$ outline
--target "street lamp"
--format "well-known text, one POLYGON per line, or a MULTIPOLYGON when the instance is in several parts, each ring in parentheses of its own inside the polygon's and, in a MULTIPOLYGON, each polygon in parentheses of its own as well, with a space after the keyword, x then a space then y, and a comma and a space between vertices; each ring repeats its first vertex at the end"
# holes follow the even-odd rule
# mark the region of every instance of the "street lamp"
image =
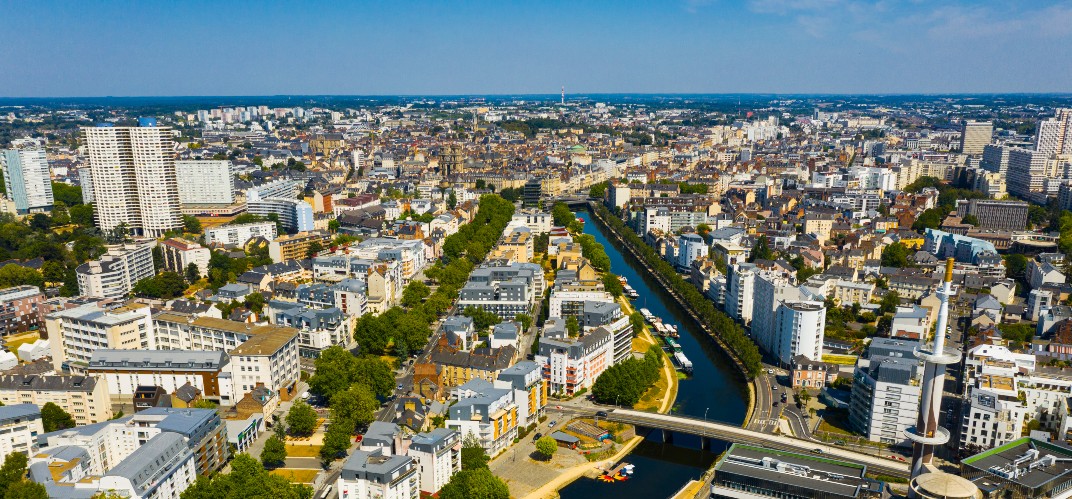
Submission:
POLYGON ((702 431, 701 450, 702 452, 703 446, 703 439, 706 439, 706 431, 707 415, 709 410, 708 406, 706 409, 705 407, 704 418, 704 425, 702 431))

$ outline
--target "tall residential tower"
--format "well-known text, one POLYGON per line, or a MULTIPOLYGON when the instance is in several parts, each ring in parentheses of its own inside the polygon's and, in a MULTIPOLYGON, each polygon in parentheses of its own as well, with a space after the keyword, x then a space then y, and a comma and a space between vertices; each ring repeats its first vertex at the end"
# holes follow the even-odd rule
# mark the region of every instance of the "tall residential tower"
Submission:
POLYGON ((7 191, 7 197, 14 201, 16 213, 23 214, 51 211, 54 201, 49 168, 44 149, 28 149, 6 149, 0 157, 0 166, 7 191))
POLYGON ((88 152, 97 224, 105 232, 124 224, 135 235, 158 237, 171 230, 180 229, 182 225, 171 128, 157 126, 155 118, 140 118, 138 127, 117 127, 107 124, 82 128, 82 138, 88 152))

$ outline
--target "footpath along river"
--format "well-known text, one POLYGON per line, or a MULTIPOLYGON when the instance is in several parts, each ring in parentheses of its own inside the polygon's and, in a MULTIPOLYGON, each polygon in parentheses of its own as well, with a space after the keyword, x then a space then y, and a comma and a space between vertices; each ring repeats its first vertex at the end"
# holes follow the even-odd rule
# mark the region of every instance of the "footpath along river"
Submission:
MULTIPOLYGON (((574 213, 585 220, 584 232, 593 236, 603 245, 611 261, 611 272, 624 277, 640 296, 633 304, 637 309, 646 308, 666 323, 676 325, 681 336, 678 340, 684 353, 693 362, 694 372, 688 379, 681 380, 672 413, 740 425, 744 420, 749 397, 747 387, 730 360, 692 321, 679 304, 648 273, 644 266, 613 238, 588 210, 574 213)), ((610 483, 584 478, 577 480, 560 491, 561 499, 588 499, 611 493, 616 498, 656 498, 669 497, 691 479, 699 478, 713 463, 714 459, 726 448, 726 444, 715 441, 706 451, 701 451, 699 438, 675 434, 672 443, 661 443, 659 432, 655 432, 623 460, 636 465, 636 472, 628 481, 610 483)))

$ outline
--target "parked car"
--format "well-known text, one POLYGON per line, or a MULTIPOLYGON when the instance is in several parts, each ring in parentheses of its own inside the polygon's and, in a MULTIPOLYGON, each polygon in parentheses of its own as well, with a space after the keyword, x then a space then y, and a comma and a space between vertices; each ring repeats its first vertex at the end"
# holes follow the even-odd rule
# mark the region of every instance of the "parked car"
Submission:
POLYGON ((776 401, 772 403, 773 407, 777 407, 781 404, 777 401, 776 401))
POLYGON ((553 428, 557 423, 557 421, 554 421, 554 420, 550 422, 548 426, 549 428, 553 428))
POLYGON ((824 453, 823 449, 819 448, 816 448, 812 450, 813 453, 818 454, 822 454, 824 453))
POLYGON ((608 413, 604 411, 597 411, 596 414, 597 417, 608 417, 608 413))

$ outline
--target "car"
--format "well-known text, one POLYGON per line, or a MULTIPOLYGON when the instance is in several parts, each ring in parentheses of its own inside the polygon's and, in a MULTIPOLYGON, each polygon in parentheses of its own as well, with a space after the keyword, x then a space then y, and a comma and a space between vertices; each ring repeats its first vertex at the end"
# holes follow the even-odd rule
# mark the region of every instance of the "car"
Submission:
POLYGON ((403 384, 398 384, 396 388, 399 390, 402 390, 403 388, 403 384))
POLYGON ((597 411, 596 414, 597 417, 608 417, 608 413, 604 411, 597 411))
POLYGON ((824 450, 820 448, 814 448, 812 451, 813 453, 818 454, 823 454, 824 452, 824 450))
POLYGON ((538 431, 537 433, 535 433, 533 437, 533 441, 535 441, 539 439, 544 435, 538 431))
POLYGON ((774 374, 774 370, 772 369, 767 369, 768 374, 772 375, 774 374))
POLYGON ((846 441, 842 440, 838 440, 834 442, 836 446, 837 445, 842 446, 846 445, 846 441))
POLYGON ((548 426, 549 428, 553 428, 557 423, 557 421, 554 421, 554 420, 550 422, 548 426))
POLYGON ((777 401, 774 401, 772 405, 773 407, 777 407, 781 404, 777 401))

